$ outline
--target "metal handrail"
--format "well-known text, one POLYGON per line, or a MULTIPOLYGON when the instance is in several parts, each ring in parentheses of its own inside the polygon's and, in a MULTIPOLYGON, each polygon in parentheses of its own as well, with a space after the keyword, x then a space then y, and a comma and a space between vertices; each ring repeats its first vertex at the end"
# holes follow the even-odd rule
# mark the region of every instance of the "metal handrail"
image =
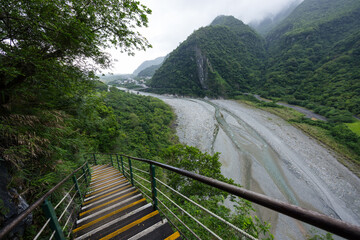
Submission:
POLYGON ((2 229, 0 231, 0 239, 4 238, 12 229, 24 219, 38 207, 44 202, 46 198, 47 198, 68 180, 76 173, 84 167, 87 163, 86 161, 85 163, 78 168, 66 177, 52 188, 45 194, 43 196, 30 206, 21 213, 8 224, 2 229))
POLYGON ((169 189, 173 192, 190 202, 201 209, 219 220, 224 223, 231 227, 237 231, 242 235, 249 239, 256 240, 256 238, 251 235, 247 233, 243 230, 237 227, 219 216, 207 209, 201 205, 197 203, 181 193, 177 191, 171 187, 160 180, 156 178, 156 181, 160 182, 161 184, 169 189))
POLYGON ((207 177, 185 170, 151 160, 134 157, 123 154, 116 154, 131 159, 150 164, 166 169, 179 174, 193 179, 229 193, 250 201, 257 204, 288 216, 324 230, 342 237, 350 239, 360 239, 360 226, 359 226, 339 220, 314 211, 305 209, 298 206, 283 202, 261 194, 211 178, 207 177))

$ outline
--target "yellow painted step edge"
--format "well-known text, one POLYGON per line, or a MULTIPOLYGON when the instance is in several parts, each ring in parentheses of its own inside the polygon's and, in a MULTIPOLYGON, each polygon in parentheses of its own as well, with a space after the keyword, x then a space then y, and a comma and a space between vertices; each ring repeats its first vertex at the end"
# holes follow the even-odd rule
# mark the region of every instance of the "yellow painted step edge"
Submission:
POLYGON ((99 189, 107 185, 111 185, 110 184, 115 182, 118 181, 119 181, 125 178, 126 177, 121 177, 121 178, 113 180, 109 182, 105 183, 103 183, 95 188, 92 188, 90 187, 91 190, 96 191, 98 190, 96 189, 99 189))
POLYGON ((92 181, 98 180, 102 178, 113 176, 118 174, 122 174, 118 171, 111 171, 113 172, 109 172, 97 175, 92 177, 91 180, 92 181))
POLYGON ((156 210, 157 211, 152 212, 149 214, 127 225, 106 236, 100 239, 101 240, 107 240, 112 238, 133 227, 158 214, 160 213, 156 210))
POLYGON ((73 233, 75 233, 88 227, 93 225, 98 222, 103 220, 116 214, 127 209, 140 203, 146 201, 146 199, 144 198, 137 201, 123 207, 115 211, 103 216, 88 223, 83 225, 83 226, 77 228, 73 230, 73 233))
POLYGON ((164 239, 165 240, 174 240, 180 237, 180 236, 179 232, 175 232, 175 233, 164 239))
POLYGON ((132 186, 133 185, 128 184, 130 185, 123 187, 119 189, 117 189, 113 191, 106 194, 100 196, 96 198, 90 200, 83 203, 83 207, 84 206, 91 203, 95 201, 103 198, 110 195, 123 190, 132 186))
POLYGON ((107 177, 108 178, 109 178, 113 176, 115 177, 118 176, 120 177, 123 176, 121 173, 117 172, 117 173, 107 175, 106 177, 105 175, 103 179, 99 178, 97 179, 93 179, 92 178, 92 183, 89 185, 92 186, 105 181, 108 181, 107 177), (94 180, 99 181, 94 183, 93 182, 94 181, 96 181, 94 180))
POLYGON ((79 214, 80 217, 86 214, 102 207, 110 204, 117 201, 130 195, 138 191, 139 190, 135 190, 135 191, 129 193, 117 198, 107 202, 103 204, 97 206, 86 211, 79 214))
MULTIPOLYGON (((118 183, 105 188, 91 193, 86 195, 85 197, 87 198, 102 192, 111 188, 113 188, 124 183, 128 182, 125 178, 125 181, 122 181, 118 183)), ((122 179, 124 178, 120 179, 120 180, 124 180, 122 179)))

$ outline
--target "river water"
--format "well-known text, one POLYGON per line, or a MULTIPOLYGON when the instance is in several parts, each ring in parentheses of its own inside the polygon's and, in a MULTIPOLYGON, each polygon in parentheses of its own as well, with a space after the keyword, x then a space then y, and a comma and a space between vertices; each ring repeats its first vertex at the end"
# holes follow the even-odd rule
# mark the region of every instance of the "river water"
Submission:
MULTIPOLYGON (((173 108, 177 116, 177 132, 180 142, 197 147, 203 151, 209 153, 220 152, 221 170, 224 176, 232 179, 247 189, 293 204, 331 216, 353 224, 360 225, 360 179, 336 160, 336 155, 302 132, 277 116, 255 108, 229 100, 211 100, 182 98, 144 93, 161 99, 173 108)), ((256 207, 261 219, 271 223, 275 239, 304 239, 312 227, 257 205, 256 207)))

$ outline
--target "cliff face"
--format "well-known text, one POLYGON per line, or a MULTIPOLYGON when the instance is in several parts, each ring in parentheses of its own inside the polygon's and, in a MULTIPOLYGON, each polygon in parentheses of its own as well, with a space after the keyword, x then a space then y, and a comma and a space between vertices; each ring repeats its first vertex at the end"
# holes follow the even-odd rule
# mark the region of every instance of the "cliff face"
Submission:
POLYGON ((207 96, 230 95, 237 91, 249 90, 247 82, 259 82, 256 72, 261 72, 262 65, 261 60, 265 55, 264 46, 264 41, 252 29, 233 17, 221 16, 214 20, 211 25, 200 29, 196 31, 174 51, 170 55, 161 68, 157 70, 152 79, 151 87, 160 91, 179 94, 207 96))
POLYGON ((291 14, 270 31, 266 36, 262 37, 240 21, 231 16, 218 16, 209 26, 201 28, 188 37, 170 56, 155 73, 150 86, 158 92, 162 92, 201 96, 232 96, 251 91, 266 97, 280 98, 286 101, 313 109, 319 113, 318 106, 326 106, 328 112, 339 111, 348 111, 356 115, 360 115, 360 72, 359 68, 360 60, 360 0, 304 0, 291 14))
POLYGON ((197 69, 197 73, 198 77, 201 87, 203 90, 207 90, 208 88, 206 82, 208 82, 208 66, 209 62, 207 58, 201 53, 201 49, 196 46, 195 47, 195 56, 197 69))

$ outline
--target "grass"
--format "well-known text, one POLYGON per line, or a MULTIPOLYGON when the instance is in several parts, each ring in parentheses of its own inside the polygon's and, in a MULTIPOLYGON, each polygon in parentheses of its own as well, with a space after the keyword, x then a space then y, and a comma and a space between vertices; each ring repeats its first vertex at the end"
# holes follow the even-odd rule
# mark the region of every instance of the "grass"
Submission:
MULTIPOLYGON (((317 126, 310 125, 306 123, 291 122, 290 120, 294 120, 299 119, 305 115, 300 113, 293 109, 285 107, 277 108, 279 107, 265 107, 258 104, 250 101, 238 100, 240 102, 266 111, 278 116, 287 121, 292 125, 300 129, 305 133, 315 139, 327 148, 332 150, 338 154, 337 158, 339 162, 340 162, 360 178, 360 164, 358 160, 359 156, 342 144, 338 143, 335 138, 332 137, 327 130, 324 129, 317 126)), ((346 124, 350 129, 357 134, 360 135, 360 121, 356 121, 358 122, 346 124)))
POLYGON ((356 122, 352 123, 346 123, 347 127, 352 131, 359 136, 360 136, 360 122, 358 119, 356 122))

